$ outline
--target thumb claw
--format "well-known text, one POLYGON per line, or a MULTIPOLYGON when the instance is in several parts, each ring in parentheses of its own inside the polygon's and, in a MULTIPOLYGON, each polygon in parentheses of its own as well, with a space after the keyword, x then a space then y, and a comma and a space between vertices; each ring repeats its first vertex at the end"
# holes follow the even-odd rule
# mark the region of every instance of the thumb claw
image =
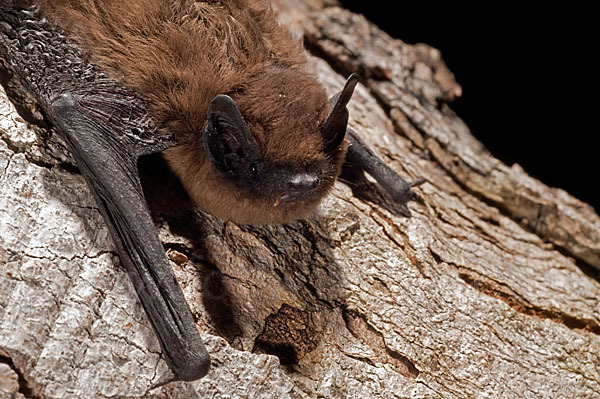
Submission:
POLYGON ((409 183, 410 188, 418 186, 426 182, 427 180, 424 178, 419 178, 409 183))

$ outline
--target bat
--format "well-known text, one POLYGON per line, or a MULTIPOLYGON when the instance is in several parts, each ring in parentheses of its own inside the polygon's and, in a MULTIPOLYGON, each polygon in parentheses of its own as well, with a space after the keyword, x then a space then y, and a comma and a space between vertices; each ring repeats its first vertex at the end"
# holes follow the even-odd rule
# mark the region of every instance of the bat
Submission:
POLYGON ((161 152, 197 206, 218 217, 246 224, 283 223, 307 217, 332 187, 345 161, 359 167, 374 178, 402 208, 412 198, 411 188, 424 182, 423 178, 408 183, 381 161, 348 126, 348 105, 359 77, 352 74, 340 92, 328 100, 324 89, 308 71, 303 46, 278 24, 267 0, 194 1, 188 0, 47 0, 4 0, 0 6, 0 59, 20 79, 67 144, 100 209, 119 254, 159 340, 168 364, 180 380, 194 380, 207 374, 211 362, 181 290, 173 274, 144 199, 136 163, 141 155, 161 152))

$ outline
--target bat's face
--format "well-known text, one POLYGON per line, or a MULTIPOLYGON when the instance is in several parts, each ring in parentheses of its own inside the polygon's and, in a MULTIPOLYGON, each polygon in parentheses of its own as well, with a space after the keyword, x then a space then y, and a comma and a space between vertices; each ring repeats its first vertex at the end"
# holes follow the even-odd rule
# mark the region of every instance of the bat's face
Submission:
MULTIPOLYGON (((324 90, 312 79, 306 77, 306 82, 296 82, 291 93, 284 78, 279 82, 271 75, 272 88, 262 86, 255 92, 251 86, 231 96, 219 95, 212 100, 208 109, 205 128, 202 134, 202 148, 204 155, 189 162, 201 165, 192 168, 188 166, 183 181, 191 195, 201 208, 219 217, 243 223, 257 224, 286 222, 306 217, 315 207, 332 186, 340 172, 346 150, 345 136, 347 121, 347 112, 345 106, 355 85, 355 81, 345 89, 346 95, 335 98, 328 103, 324 90), (303 89, 298 91, 299 84, 303 89)), ((176 172, 181 171, 183 161, 167 154, 167 158, 176 172)))

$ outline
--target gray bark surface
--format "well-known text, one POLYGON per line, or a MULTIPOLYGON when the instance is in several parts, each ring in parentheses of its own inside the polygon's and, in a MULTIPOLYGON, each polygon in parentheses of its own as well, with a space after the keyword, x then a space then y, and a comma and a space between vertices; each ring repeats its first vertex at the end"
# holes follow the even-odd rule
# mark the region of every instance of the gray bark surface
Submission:
MULTIPOLYGON (((197 211, 158 156, 144 160, 141 168, 145 192, 162 240, 213 360, 208 377, 191 383, 176 382, 161 355, 160 346, 113 247, 107 231, 84 182, 58 138, 39 124, 25 123, 0 85, 0 398, 350 398, 600 398, 600 219, 592 208, 559 189, 550 188, 527 175, 518 165, 506 166, 485 150, 447 105, 461 90, 435 48, 395 41, 359 16, 333 6, 319 11, 320 2, 278 0, 273 5, 286 25, 305 38, 313 70, 331 94, 341 88, 348 73, 358 71, 362 80, 350 105, 350 126, 393 168, 409 180, 423 176, 429 181, 415 190, 419 199, 409 204, 413 217, 403 218, 379 187, 366 178, 351 186, 339 181, 312 218, 287 225, 260 227, 240 226, 197 211)), ((5 84, 15 103, 28 104, 13 79, 5 84)), ((31 103, 24 108, 29 120, 43 118, 31 103)))

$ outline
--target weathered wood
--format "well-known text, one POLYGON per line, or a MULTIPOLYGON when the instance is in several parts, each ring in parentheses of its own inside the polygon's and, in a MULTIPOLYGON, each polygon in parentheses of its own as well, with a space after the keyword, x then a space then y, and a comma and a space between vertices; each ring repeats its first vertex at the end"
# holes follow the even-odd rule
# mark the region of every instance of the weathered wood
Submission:
POLYGON ((600 286, 593 271, 600 266, 600 218, 585 204, 526 175, 518 166, 508 167, 489 154, 445 103, 460 95, 460 88, 436 50, 424 45, 410 46, 392 39, 360 17, 336 7, 309 14, 318 7, 301 2, 278 0, 274 5, 287 25, 304 34, 314 70, 331 93, 340 89, 348 72, 359 71, 362 81, 350 106, 351 126, 395 169, 407 177, 425 176, 429 182, 417 189, 420 199, 410 204, 413 218, 400 217, 387 197, 367 179, 352 187, 340 182, 312 219, 282 226, 242 227, 195 211, 176 180, 157 157, 146 159, 143 166, 146 195, 177 276, 213 358, 213 368, 205 379, 192 383, 172 382, 158 343, 122 267, 118 264, 105 228, 82 179, 54 136, 24 122, 0 90, 0 384, 8 384, 0 392, 42 398, 142 397, 159 398, 218 397, 284 398, 319 397, 419 398, 510 397, 594 398, 600 396, 600 286))

